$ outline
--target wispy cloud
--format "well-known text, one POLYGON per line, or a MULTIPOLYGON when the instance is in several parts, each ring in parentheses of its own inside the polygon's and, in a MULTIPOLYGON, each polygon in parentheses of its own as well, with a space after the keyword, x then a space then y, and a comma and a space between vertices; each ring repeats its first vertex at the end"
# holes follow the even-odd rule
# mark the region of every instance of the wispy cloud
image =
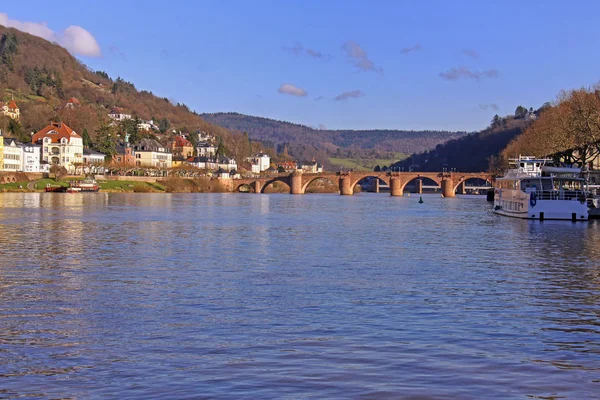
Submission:
POLYGON ((324 99, 324 96, 319 96, 314 98, 315 101, 319 101, 324 99))
POLYGON ((420 44, 415 44, 415 45, 408 47, 402 48, 400 51, 401 54, 406 54, 419 51, 423 48, 422 47, 420 44))
POLYGON ((493 103, 489 104, 479 104, 480 109, 483 110, 488 110, 499 111, 499 107, 497 104, 493 103))
POLYGON ((307 96, 307 92, 303 89, 287 83, 284 83, 279 87, 278 92, 282 94, 286 94, 299 97, 305 97, 307 96))
POLYGON ((473 58, 479 58, 480 54, 476 51, 472 49, 464 49, 460 52, 464 55, 473 58))
POLYGON ((57 43, 68 50, 71 54, 76 55, 92 57, 100 57, 102 54, 99 46, 96 40, 92 34, 80 26, 71 25, 64 30, 56 32, 49 28, 45 22, 38 23, 36 22, 24 22, 16 20, 10 20, 6 13, 0 13, 0 25, 17 29, 45 39, 49 41, 57 43))
POLYGON ((341 101, 353 98, 359 98, 364 96, 365 94, 360 90, 355 90, 353 91, 345 92, 335 97, 334 98, 335 101, 341 101))
POLYGON ((125 53, 117 46, 113 44, 112 44, 108 46, 108 48, 109 52, 114 55, 119 57, 124 60, 127 60, 127 57, 125 53))
POLYGON ((442 79, 449 80, 458 80, 464 78, 473 79, 478 80, 484 78, 497 78, 499 74, 496 69, 491 69, 483 71, 473 71, 466 67, 463 66, 458 68, 453 68, 447 71, 439 73, 439 75, 442 79))
POLYGON ((377 66, 369 59, 366 51, 357 43, 353 41, 348 41, 342 45, 342 49, 346 54, 347 60, 360 70, 367 71, 375 71, 383 74, 383 68, 377 66))
POLYGON ((329 61, 334 58, 332 55, 316 50, 308 48, 304 48, 301 44, 297 43, 292 46, 284 46, 281 48, 285 51, 290 52, 298 56, 305 54, 313 58, 323 61, 329 61))

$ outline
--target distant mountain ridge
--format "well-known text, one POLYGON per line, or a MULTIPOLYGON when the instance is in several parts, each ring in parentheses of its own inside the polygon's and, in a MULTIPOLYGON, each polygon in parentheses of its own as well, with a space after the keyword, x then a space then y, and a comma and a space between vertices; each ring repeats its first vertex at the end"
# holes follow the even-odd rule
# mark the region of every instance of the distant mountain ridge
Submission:
POLYGON ((233 112, 222 113, 200 114, 205 120, 233 131, 247 132, 250 138, 276 147, 286 145, 292 148, 299 146, 311 146, 315 149, 325 153, 329 156, 352 154, 359 156, 372 152, 401 153, 407 154, 419 152, 430 149, 441 143, 467 135, 467 132, 457 132, 426 130, 420 131, 375 129, 371 130, 331 130, 317 129, 303 125, 261 117, 251 116, 233 112))

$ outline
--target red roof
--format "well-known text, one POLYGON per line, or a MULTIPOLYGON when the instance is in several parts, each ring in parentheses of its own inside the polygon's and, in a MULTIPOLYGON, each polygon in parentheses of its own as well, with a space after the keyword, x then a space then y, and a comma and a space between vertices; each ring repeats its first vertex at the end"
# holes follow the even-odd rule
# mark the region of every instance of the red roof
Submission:
POLYGON ((11 109, 18 109, 18 107, 15 101, 13 100, 11 100, 8 105, 8 108, 11 109))
POLYGON ((178 147, 193 147, 190 141, 181 136, 176 136, 175 139, 175 146, 178 147))
POLYGON ((62 138, 66 138, 70 140, 70 138, 80 138, 82 137, 65 124, 61 122, 51 122, 51 124, 36 133, 32 137, 32 142, 35 143, 49 136, 52 140, 52 143, 58 143, 62 138))
POLYGON ((71 103, 77 105, 81 104, 80 103, 80 102, 77 98, 73 97, 72 97, 68 99, 67 103, 71 103))

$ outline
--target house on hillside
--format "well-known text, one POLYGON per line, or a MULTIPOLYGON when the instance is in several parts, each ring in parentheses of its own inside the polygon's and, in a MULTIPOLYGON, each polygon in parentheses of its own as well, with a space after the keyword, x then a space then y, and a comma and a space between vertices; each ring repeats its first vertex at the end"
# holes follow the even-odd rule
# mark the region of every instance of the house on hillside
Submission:
POLYGON ((22 153, 23 153, 21 145, 13 139, 9 138, 4 138, 3 158, 4 162, 3 171, 17 172, 22 170, 22 153))
POLYGON ((222 157, 218 157, 217 160, 218 167, 227 171, 237 170, 238 166, 236 160, 223 156, 222 157))
POLYGON ((125 146, 116 146, 116 151, 112 158, 112 163, 122 165, 132 166, 136 165, 136 159, 135 152, 131 146, 127 142, 125 146))
POLYGON ((307 173, 321 173, 323 172, 323 168, 321 164, 317 163, 313 157, 312 161, 303 161, 298 163, 297 165, 297 169, 307 173))
POLYGON ((214 176, 220 179, 231 179, 230 175, 230 171, 224 170, 223 168, 219 168, 214 174, 214 176))
POLYGON ((119 122, 133 118, 131 114, 129 114, 125 113, 123 109, 118 107, 114 107, 108 115, 113 121, 119 122))
POLYGON ((197 155, 201 157, 211 157, 216 155, 217 147, 213 145, 213 144, 209 142, 204 141, 202 142, 198 142, 196 149, 197 155))
POLYGON ((298 171, 297 170, 297 163, 293 161, 285 161, 276 164, 278 169, 279 170, 283 169, 282 170, 289 173, 298 171))
POLYGON ((9 101, 11 102, 6 103, 0 102, 0 115, 4 116, 8 116, 10 118, 17 120, 20 118, 20 110, 14 100, 9 101))
POLYGON ((64 107, 65 108, 73 109, 78 107, 82 105, 81 104, 79 100, 75 97, 72 97, 68 99, 64 107))
POLYGON ((64 123, 60 122, 50 122, 52 123, 32 136, 32 143, 42 145, 41 162, 43 164, 58 165, 64 167, 71 172, 75 169, 74 164, 81 164, 83 161, 83 142, 82 137, 64 123))
POLYGON ((43 170, 40 163, 41 161, 41 152, 42 146, 30 143, 25 143, 21 145, 22 151, 21 164, 21 171, 26 172, 48 172, 43 170))
POLYGON ((255 173, 259 173, 267 170, 270 166, 270 156, 263 153, 260 153, 253 157, 247 157, 246 159, 251 165, 251 172, 255 173))
POLYGON ((89 165, 100 165, 104 164, 106 156, 104 153, 103 153, 88 149, 84 149, 83 152, 83 163, 89 165))
POLYGON ((138 130, 144 131, 148 132, 152 130, 158 130, 158 127, 155 125, 154 124, 153 120, 147 120, 149 121, 144 120, 140 120, 140 121, 137 125, 138 130))
POLYGON ((156 140, 146 138, 143 139, 137 144, 133 146, 134 152, 135 150, 136 165, 145 167, 172 168, 172 153, 165 147, 156 140))
POLYGON ((182 136, 176 136, 171 144, 171 149, 173 156, 187 158, 193 156, 194 148, 191 142, 182 136))

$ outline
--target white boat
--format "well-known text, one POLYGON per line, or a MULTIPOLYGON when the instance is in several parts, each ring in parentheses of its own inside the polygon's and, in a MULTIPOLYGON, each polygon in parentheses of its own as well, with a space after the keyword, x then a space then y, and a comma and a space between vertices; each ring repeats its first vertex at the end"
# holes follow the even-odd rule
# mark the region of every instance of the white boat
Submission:
POLYGON ((581 172, 580 168, 550 166, 551 160, 524 156, 509 161, 517 168, 508 170, 505 176, 496 179, 494 194, 494 212, 501 215, 526 219, 546 219, 561 220, 584 221, 588 219, 588 209, 584 188, 585 180, 580 177, 581 172))

